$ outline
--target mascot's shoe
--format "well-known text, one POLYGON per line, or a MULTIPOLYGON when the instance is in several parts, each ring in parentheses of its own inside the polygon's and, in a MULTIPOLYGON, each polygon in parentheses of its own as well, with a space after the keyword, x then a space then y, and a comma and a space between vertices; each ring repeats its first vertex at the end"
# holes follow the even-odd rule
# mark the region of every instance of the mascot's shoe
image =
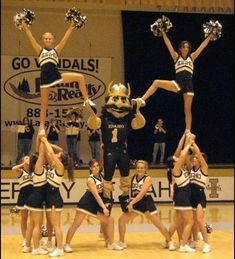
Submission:
POLYGON ((144 107, 146 105, 145 101, 141 98, 135 98, 137 99, 132 99, 133 103, 137 103, 135 104, 139 107, 144 107))
POLYGON ((97 105, 89 99, 88 99, 85 101, 84 102, 83 106, 86 106, 87 104, 91 106, 91 107, 95 107, 97 105))

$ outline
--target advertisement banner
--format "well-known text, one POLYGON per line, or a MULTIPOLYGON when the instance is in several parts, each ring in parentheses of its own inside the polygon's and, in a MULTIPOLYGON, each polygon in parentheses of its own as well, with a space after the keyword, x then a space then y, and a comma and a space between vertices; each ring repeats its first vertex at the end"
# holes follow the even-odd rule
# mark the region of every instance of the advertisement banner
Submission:
MULTIPOLYGON (((233 177, 209 177, 207 185, 205 192, 208 201, 234 201, 234 194, 233 177)), ((65 178, 60 188, 61 194, 65 203, 77 203, 87 188, 86 181, 88 180, 85 178, 80 178, 74 182, 70 182, 65 178)), ((1 184, 1 204, 16 204, 19 191, 19 185, 17 179, 2 179, 1 184)), ((155 202, 170 202, 171 200, 169 196, 169 185, 167 179, 164 177, 152 177, 153 185, 151 194, 155 202)), ((114 186, 113 197, 115 202, 118 202, 118 197, 121 193, 119 186, 119 178, 113 178, 113 188, 114 186)))

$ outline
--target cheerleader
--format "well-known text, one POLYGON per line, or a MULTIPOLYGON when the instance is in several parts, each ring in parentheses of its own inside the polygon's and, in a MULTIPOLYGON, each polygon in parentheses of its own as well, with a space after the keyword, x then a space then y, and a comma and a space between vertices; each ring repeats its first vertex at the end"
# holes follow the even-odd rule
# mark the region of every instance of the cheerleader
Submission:
POLYGON ((20 188, 19 195, 17 201, 17 207, 20 211, 21 221, 20 219, 21 228, 21 232, 23 237, 23 241, 22 245, 24 248, 26 241, 25 242, 26 237, 26 233, 28 218, 29 214, 27 209, 24 206, 27 199, 32 192, 33 190, 33 183, 32 176, 29 172, 29 165, 30 157, 25 155, 22 159, 22 163, 19 164, 12 167, 12 170, 18 177, 20 188))
POLYGON ((84 195, 82 196, 77 205, 75 218, 72 224, 68 230, 66 238, 66 243, 64 246, 64 250, 67 254, 73 251, 70 245, 72 239, 76 231, 79 227, 87 215, 91 215, 91 216, 95 217, 102 222, 102 229, 104 232, 106 240, 107 249, 112 250, 120 250, 124 249, 120 247, 114 242, 114 220, 112 216, 110 216, 110 212, 105 205, 103 201, 103 178, 100 172, 100 168, 98 162, 94 160, 89 161, 90 175, 87 180, 87 186, 88 188, 84 195))
MULTIPOLYGON (((37 136, 37 143, 36 145, 39 152, 38 158, 35 164, 30 160, 30 173, 34 172, 33 177, 33 182, 34 186, 33 191, 27 200, 24 206, 30 211, 31 216, 30 220, 32 225, 33 231, 32 229, 33 246, 32 255, 41 255, 46 254, 49 252, 41 248, 40 249, 41 227, 43 222, 43 218, 44 204, 46 200, 46 185, 47 181, 46 177, 47 171, 46 165, 45 150, 44 144, 40 140, 39 136, 37 136)), ((31 237, 28 236, 26 245, 24 248, 23 252, 30 252, 31 250, 30 244, 31 237)))
MULTIPOLYGON (((145 215, 147 219, 151 221, 155 227, 156 226, 159 229, 161 233, 166 239, 170 251, 175 250, 174 244, 171 240, 169 233, 161 221, 157 214, 158 212, 154 204, 152 196, 147 194, 152 186, 152 182, 151 177, 147 175, 148 165, 146 161, 142 160, 138 160, 136 163, 136 172, 131 181, 131 193, 130 197, 131 199, 125 210, 125 204, 121 204, 122 209, 124 213, 120 216, 118 225, 119 227, 119 241, 117 242, 118 246, 123 248, 127 248, 127 244, 125 243, 125 239, 126 225, 128 221, 134 218, 139 215, 145 215)), ((119 195, 119 200, 121 197, 119 195)), ((123 202, 120 200, 121 203, 123 202)))
POLYGON ((184 102, 184 107, 186 130, 191 132, 192 116, 191 109, 194 93, 192 79, 194 68, 194 62, 196 59, 207 45, 212 38, 214 34, 210 34, 201 44, 195 51, 191 53, 191 44, 187 41, 183 41, 179 44, 178 51, 179 52, 175 51, 166 33, 162 30, 163 39, 170 53, 170 54, 174 61, 175 65, 176 77, 174 81, 166 80, 154 80, 153 84, 149 88, 146 92, 141 98, 142 104, 145 105, 145 101, 160 88, 172 92, 183 94, 184 102))
POLYGON ((205 189, 208 176, 208 171, 207 158, 205 154, 201 152, 197 144, 195 142, 192 146, 193 153, 191 163, 192 161, 192 168, 190 172, 191 178, 190 177, 191 197, 191 201, 193 209, 194 223, 193 231, 194 233, 194 240, 197 240, 198 232, 198 227, 203 237, 204 243, 202 251, 203 253, 207 253, 211 251, 211 248, 208 242, 208 235, 206 227, 205 217, 206 201, 205 189))
POLYGON ((54 257, 64 255, 62 244, 63 234, 61 228, 61 212, 63 209, 63 200, 59 188, 62 182, 63 177, 65 172, 65 167, 67 170, 69 180, 73 180, 73 167, 72 160, 60 147, 60 151, 56 153, 53 148, 54 145, 50 144, 45 136, 41 136, 40 139, 42 143, 43 143, 45 147, 44 151, 45 151, 44 155, 46 156, 48 163, 49 167, 47 173, 46 196, 46 213, 51 225, 55 232, 56 243, 57 247, 53 252, 49 253, 49 256, 54 257))
POLYGON ((48 107, 48 99, 51 87, 59 83, 78 82, 79 87, 86 102, 92 106, 96 105, 90 100, 89 101, 84 77, 82 74, 73 72, 64 73, 60 74, 58 67, 59 60, 58 56, 64 47, 73 30, 74 26, 72 22, 69 27, 65 33, 61 41, 53 48, 54 40, 54 36, 51 32, 46 32, 42 35, 43 47, 37 42, 26 23, 23 20, 22 24, 28 38, 33 48, 38 56, 38 61, 41 68, 41 73, 40 77, 41 83, 40 88, 41 102, 40 125, 40 130, 44 129, 46 118, 46 114, 48 107))

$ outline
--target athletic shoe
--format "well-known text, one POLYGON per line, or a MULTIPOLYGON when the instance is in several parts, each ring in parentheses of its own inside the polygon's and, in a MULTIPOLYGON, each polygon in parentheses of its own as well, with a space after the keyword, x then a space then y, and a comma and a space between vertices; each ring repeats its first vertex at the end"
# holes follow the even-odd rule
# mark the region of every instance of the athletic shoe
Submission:
POLYGON ((50 252, 54 251, 56 247, 54 245, 51 241, 47 241, 46 248, 47 251, 50 252))
POLYGON ((140 104, 140 106, 143 107, 146 105, 145 101, 141 98, 135 98, 137 99, 132 99, 132 101, 138 105, 139 102, 140 104))
POLYGON ((48 251, 41 248, 36 248, 38 249, 33 249, 32 252, 33 255, 44 255, 48 254, 48 251))
POLYGON ((123 242, 119 241, 117 241, 116 244, 120 247, 124 249, 128 248, 127 247, 127 244, 123 242))
POLYGON ((51 257, 55 257, 62 256, 64 255, 64 253, 63 249, 56 248, 53 252, 49 253, 50 258, 51 257))
POLYGON ((64 252, 69 253, 71 253, 73 251, 70 245, 69 244, 65 244, 63 247, 64 252))
POLYGON ((173 251, 177 249, 176 248, 173 242, 174 241, 169 241, 168 243, 168 247, 169 251, 173 251))
POLYGON ((194 249, 196 248, 197 242, 192 240, 189 242, 189 246, 194 249))
POLYGON ((32 247, 29 247, 25 245, 22 250, 24 253, 28 253, 32 252, 32 247))
POLYGON ((211 251, 211 248, 209 244, 205 243, 204 244, 202 252, 205 253, 207 253, 211 251))
POLYGON ((196 252, 196 250, 191 248, 190 246, 186 245, 180 245, 179 252, 183 252, 190 253, 196 252))
POLYGON ((165 240, 162 244, 163 249, 164 248, 168 248, 169 246, 168 242, 165 240))
POLYGON ((88 104, 93 107, 97 105, 89 99, 88 99, 85 101, 84 102, 83 106, 87 106, 85 105, 88 104))
POLYGON ((198 240, 203 240, 203 237, 201 232, 198 232, 197 236, 198 240))
POLYGON ((108 244, 107 249, 110 250, 121 250, 125 249, 121 247, 115 243, 111 243, 113 244, 108 244))

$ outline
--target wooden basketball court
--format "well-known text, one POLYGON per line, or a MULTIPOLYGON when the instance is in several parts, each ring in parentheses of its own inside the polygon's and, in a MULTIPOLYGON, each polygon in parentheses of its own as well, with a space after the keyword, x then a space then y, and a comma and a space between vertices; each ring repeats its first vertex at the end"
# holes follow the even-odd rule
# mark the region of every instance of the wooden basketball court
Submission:
MULTIPOLYGON (((212 251, 207 254, 201 253, 202 241, 198 242, 197 252, 192 254, 180 253, 178 250, 170 252, 160 246, 164 239, 158 230, 144 218, 139 216, 127 225, 126 241, 128 249, 121 251, 111 251, 104 248, 104 241, 98 237, 99 231, 99 222, 94 218, 89 218, 83 222, 82 226, 79 228, 72 241, 72 246, 75 252, 63 255, 68 259, 73 258, 95 259, 118 258, 128 258, 132 259, 145 258, 162 258, 171 259, 186 258, 197 259, 201 258, 212 259, 234 259, 234 207, 232 202, 224 203, 219 203, 208 203, 206 215, 207 222, 212 225, 213 231, 209 236, 210 243, 212 247, 212 251)), ((1 254, 3 259, 19 259, 32 258, 31 253, 23 254, 21 245, 22 239, 20 232, 20 216, 17 214, 11 214, 9 210, 10 206, 2 206, 1 225, 2 230, 1 241, 1 254)), ((161 204, 157 205, 160 217, 167 227, 173 221, 174 211, 170 203, 161 204)), ((64 238, 65 241, 66 232, 73 220, 75 210, 75 206, 67 205, 62 213, 62 219, 64 238)), ((118 240, 117 222, 121 211, 117 204, 113 209, 112 214, 115 219, 115 240, 118 240)), ((41 255, 36 258, 45 258, 49 256, 41 255)), ((177 237, 175 233, 173 240, 177 243, 177 237)))

